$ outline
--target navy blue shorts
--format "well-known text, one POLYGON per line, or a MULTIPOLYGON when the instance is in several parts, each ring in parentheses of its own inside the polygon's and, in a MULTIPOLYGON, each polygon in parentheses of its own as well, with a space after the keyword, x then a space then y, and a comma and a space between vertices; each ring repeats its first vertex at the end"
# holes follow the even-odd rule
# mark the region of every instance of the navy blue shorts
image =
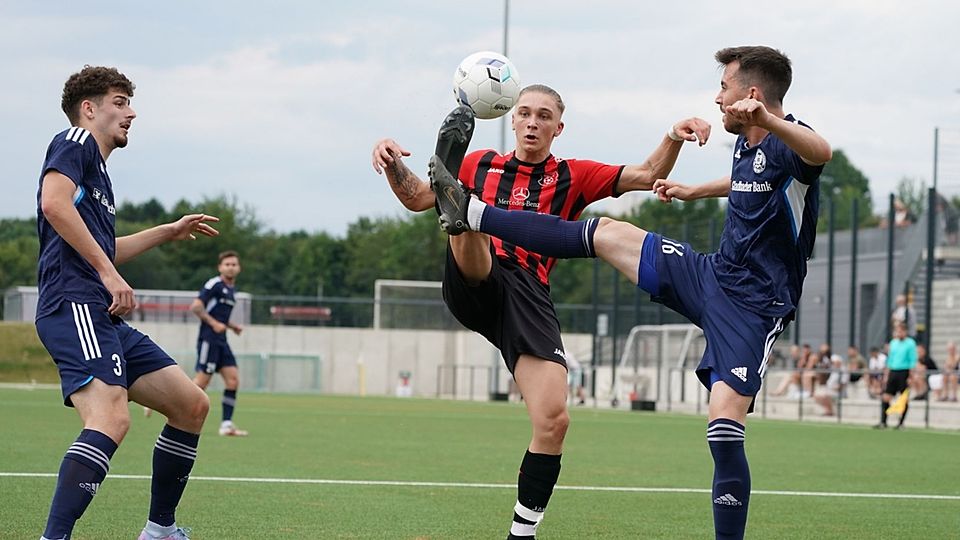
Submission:
POLYGON ((237 366, 236 360, 228 344, 224 341, 206 340, 198 339, 197 348, 197 363, 195 369, 196 372, 204 372, 210 374, 220 371, 223 367, 232 366, 237 366))
POLYGON ((41 341, 57 365, 61 380, 61 386, 65 405, 72 406, 70 396, 95 378, 109 384, 129 388, 140 376, 177 363, 149 338, 119 318, 111 316, 103 304, 79 304, 64 300, 55 312, 36 321, 36 328, 41 341))
POLYGON ((661 303, 684 316, 703 330, 706 341, 705 353, 697 369, 698 378, 708 390, 715 381, 722 380, 742 396, 757 396, 773 345, 789 321, 779 317, 761 316, 734 304, 718 283, 711 258, 692 249, 689 244, 673 241, 655 233, 647 233, 641 253, 639 286, 650 294, 653 301, 661 303))

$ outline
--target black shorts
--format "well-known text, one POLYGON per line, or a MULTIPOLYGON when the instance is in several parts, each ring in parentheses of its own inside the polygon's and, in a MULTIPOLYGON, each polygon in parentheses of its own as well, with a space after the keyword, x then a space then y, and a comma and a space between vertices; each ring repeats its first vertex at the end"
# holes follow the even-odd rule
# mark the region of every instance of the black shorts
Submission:
POLYGON ((895 395, 902 392, 907 389, 908 385, 909 370, 890 370, 884 394, 895 395))
POLYGON ((499 349, 509 371, 513 373, 519 356, 523 354, 531 355, 566 366, 558 318, 547 287, 529 272, 511 261, 499 258, 492 253, 493 265, 487 280, 476 286, 469 286, 461 275, 448 243, 447 258, 442 289, 444 301, 457 320, 467 328, 480 334, 499 349))

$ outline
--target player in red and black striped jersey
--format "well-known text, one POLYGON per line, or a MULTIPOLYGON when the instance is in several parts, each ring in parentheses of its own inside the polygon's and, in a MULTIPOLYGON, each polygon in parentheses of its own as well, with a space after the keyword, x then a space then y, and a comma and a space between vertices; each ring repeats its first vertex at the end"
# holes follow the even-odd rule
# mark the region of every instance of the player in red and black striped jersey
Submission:
MULTIPOLYGON (((533 428, 533 436, 520 467, 517 501, 509 538, 533 538, 560 472, 560 454, 568 425, 566 364, 558 319, 549 294, 548 275, 556 260, 475 231, 450 237, 443 287, 444 302, 463 325, 481 334, 498 347, 523 396, 533 428)), ((694 117, 674 124, 672 137, 666 135, 651 155, 639 165, 610 165, 588 160, 562 159, 551 154, 552 141, 564 131, 562 98, 555 90, 541 84, 524 88, 512 113, 511 122, 516 138, 516 150, 503 155, 493 150, 476 151, 459 160, 468 145, 473 128, 473 118, 468 108, 460 107, 448 116, 440 130, 437 154, 461 182, 489 204, 508 210, 540 212, 571 220, 577 219, 589 203, 634 190, 650 190, 657 179, 665 177, 672 169, 685 140, 704 142, 709 134, 709 123, 694 117)), ((373 152, 373 167, 378 173, 385 172, 392 190, 404 206, 413 211, 429 211, 444 194, 436 194, 401 162, 409 153, 390 138, 377 143, 373 152)))
POLYGON ((784 111, 782 102, 793 78, 790 60, 778 50, 761 46, 722 48, 714 57, 725 68, 715 103, 721 108, 724 130, 737 135, 730 175, 707 183, 691 186, 667 179, 656 180, 654 190, 663 202, 727 196, 727 217, 718 252, 711 254, 696 253, 687 243, 677 242, 624 222, 601 218, 596 222, 565 221, 555 216, 507 211, 468 196, 447 168, 449 164, 435 155, 428 166, 432 187, 440 196, 441 227, 453 236, 477 230, 558 258, 600 257, 659 301, 687 318, 702 329, 707 344, 696 375, 710 392, 707 440, 715 465, 712 496, 716 539, 735 540, 744 538, 751 487, 750 473, 744 448, 746 418, 758 393, 774 343, 794 314, 816 236, 820 173, 833 154, 828 141, 784 111))

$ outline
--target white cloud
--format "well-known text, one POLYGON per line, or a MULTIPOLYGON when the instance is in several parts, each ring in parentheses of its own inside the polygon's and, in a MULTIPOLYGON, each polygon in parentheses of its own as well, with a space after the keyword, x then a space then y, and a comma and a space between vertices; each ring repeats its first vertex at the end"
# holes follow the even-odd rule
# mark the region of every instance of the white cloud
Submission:
MULTIPOLYGON (((43 4, 0 5, 0 42, 16 80, 0 89, 0 111, 12 136, 0 149, 0 174, 9 190, 0 203, 0 216, 30 216, 44 146, 64 122, 58 106, 62 80, 85 63, 117 64, 139 84, 134 104, 139 113, 127 148, 110 159, 120 199, 142 201, 154 196, 167 203, 227 192, 256 207, 261 219, 279 229, 308 228, 340 233, 359 216, 396 215, 400 207, 368 163, 376 139, 391 136, 415 154, 407 162, 416 171, 423 171, 440 121, 452 105, 450 78, 456 62, 474 50, 502 47, 502 4, 485 5, 464 18, 462 6, 431 2, 327 4, 282 3, 272 10, 253 2, 191 4, 189 18, 182 15, 186 5, 119 5, 92 2, 82 20, 43 4), (78 37, 78 27, 98 29, 78 37)), ((723 46, 762 43, 783 49, 794 60, 795 78, 786 106, 822 133, 871 179, 875 199, 882 199, 902 176, 931 178, 933 126, 960 127, 960 57, 952 53, 960 44, 955 28, 960 8, 945 2, 850 1, 838 3, 819 0, 760 10, 712 2, 654 3, 556 1, 511 3, 510 53, 526 83, 545 82, 560 91, 568 105, 567 129, 555 146, 557 154, 619 163, 642 161, 674 120, 696 114, 715 124, 713 138, 706 148, 685 148, 673 175, 692 181, 709 180, 728 172, 730 135, 723 133, 713 99, 720 78, 712 54, 723 46)), ((478 124, 474 148, 499 146, 499 122, 478 124)))

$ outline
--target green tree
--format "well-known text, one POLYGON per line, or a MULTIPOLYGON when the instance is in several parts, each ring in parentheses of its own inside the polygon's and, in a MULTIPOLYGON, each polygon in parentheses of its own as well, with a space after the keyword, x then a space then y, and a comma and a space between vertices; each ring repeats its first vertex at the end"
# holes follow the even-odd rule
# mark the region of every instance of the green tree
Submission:
POLYGON ((13 286, 28 286, 37 284, 37 262, 39 251, 39 242, 37 234, 36 218, 18 219, 0 219, 0 291, 13 286))
POLYGON ((436 223, 436 216, 429 211, 404 218, 382 218, 374 220, 363 217, 350 225, 345 239, 344 286, 351 295, 372 295, 375 279, 401 279, 439 281, 442 277, 446 253, 446 236, 436 223))
POLYGON ((898 183, 896 187, 896 195, 898 199, 904 203, 912 214, 917 217, 923 214, 927 206, 928 192, 928 188, 925 181, 919 178, 903 177, 898 183))
POLYGON ((853 201, 858 200, 858 224, 860 228, 877 226, 878 218, 873 213, 872 198, 867 177, 851 163, 845 153, 841 149, 836 149, 830 162, 825 165, 820 180, 820 218, 818 222, 818 231, 826 231, 829 227, 828 212, 830 201, 834 206, 834 230, 845 230, 850 228, 853 201))

